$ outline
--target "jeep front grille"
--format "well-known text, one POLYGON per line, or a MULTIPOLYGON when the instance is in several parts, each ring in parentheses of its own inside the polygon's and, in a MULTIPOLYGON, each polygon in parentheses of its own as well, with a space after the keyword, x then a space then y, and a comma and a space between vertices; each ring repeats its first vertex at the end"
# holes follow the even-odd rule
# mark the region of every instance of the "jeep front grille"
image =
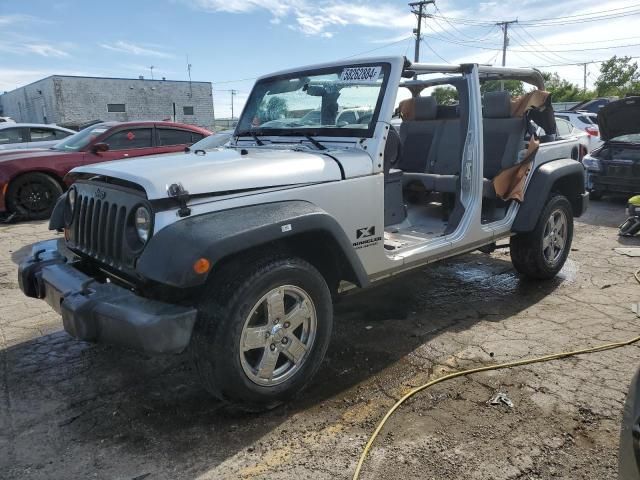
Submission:
POLYGON ((118 268, 122 260, 122 243, 127 213, 126 208, 113 202, 104 201, 79 194, 77 198, 77 220, 73 226, 74 247, 85 254, 118 268))
POLYGON ((134 273, 135 262, 143 247, 137 240, 131 224, 132 211, 144 204, 151 210, 149 203, 143 193, 137 190, 95 181, 78 181, 73 185, 77 192, 74 213, 71 222, 67 227, 67 244, 70 249, 82 256, 91 258, 106 266, 128 273, 134 273))

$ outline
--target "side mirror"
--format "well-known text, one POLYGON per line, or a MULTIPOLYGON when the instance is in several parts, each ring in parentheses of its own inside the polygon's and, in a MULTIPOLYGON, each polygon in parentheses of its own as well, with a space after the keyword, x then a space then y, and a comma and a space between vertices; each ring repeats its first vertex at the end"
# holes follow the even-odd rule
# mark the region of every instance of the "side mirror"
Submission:
POLYGON ((93 153, 96 153, 105 152, 109 150, 109 145, 105 143, 97 143, 93 145, 92 149, 93 153))

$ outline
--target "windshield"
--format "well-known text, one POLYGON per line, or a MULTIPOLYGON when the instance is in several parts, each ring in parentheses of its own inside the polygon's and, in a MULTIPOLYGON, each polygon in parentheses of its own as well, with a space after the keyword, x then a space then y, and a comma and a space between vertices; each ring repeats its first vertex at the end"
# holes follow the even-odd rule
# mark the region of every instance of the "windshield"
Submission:
POLYGON ((203 150, 211 149, 219 147, 227 143, 230 139, 233 133, 233 130, 227 130, 208 136, 195 143, 189 147, 190 151, 203 150))
POLYGON ((237 127, 237 135, 311 135, 372 137, 390 68, 389 63, 354 66, 340 66, 269 78, 259 81, 254 88, 237 127))
POLYGON ((74 151, 78 151, 84 148, 98 136, 109 130, 107 126, 103 124, 99 124, 90 126, 59 142, 51 148, 54 150, 70 152, 74 151))

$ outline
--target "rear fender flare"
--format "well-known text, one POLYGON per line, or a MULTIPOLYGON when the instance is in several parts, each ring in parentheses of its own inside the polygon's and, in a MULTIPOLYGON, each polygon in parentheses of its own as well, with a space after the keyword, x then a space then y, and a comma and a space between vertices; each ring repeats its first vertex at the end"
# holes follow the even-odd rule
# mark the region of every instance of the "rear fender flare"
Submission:
POLYGON ((583 165, 574 159, 560 159, 544 163, 537 168, 534 172, 525 193, 524 201, 520 206, 512 227, 513 233, 521 233, 533 231, 540 215, 551 193, 556 192, 566 196, 573 208, 574 217, 582 216, 583 210, 582 195, 584 191, 585 174, 583 165))

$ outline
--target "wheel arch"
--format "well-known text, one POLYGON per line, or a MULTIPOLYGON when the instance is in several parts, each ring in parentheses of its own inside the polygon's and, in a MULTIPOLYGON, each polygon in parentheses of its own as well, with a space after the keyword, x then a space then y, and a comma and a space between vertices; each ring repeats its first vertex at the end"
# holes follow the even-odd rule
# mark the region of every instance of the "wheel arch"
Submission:
POLYGON ((524 201, 521 205, 512 227, 513 233, 520 233, 532 231, 535 227, 537 220, 545 205, 546 201, 552 193, 561 194, 567 198, 571 204, 574 218, 581 216, 585 209, 583 201, 584 191, 584 168, 582 164, 572 159, 561 159, 544 163, 533 172, 531 180, 527 188, 524 201))
POLYGON ((47 175, 55 180, 59 184, 63 191, 63 192, 67 190, 67 186, 64 182, 62 177, 54 170, 42 169, 35 169, 31 170, 23 171, 17 173, 8 179, 7 183, 10 189, 12 183, 21 178, 27 175, 37 173, 43 174, 47 175))
POLYGON ((284 201, 250 206, 198 215, 178 221, 154 234, 137 262, 136 269, 144 278, 179 288, 190 288, 202 285, 224 264, 237 257, 253 254, 262 249, 289 252, 302 258, 316 267, 332 287, 342 280, 347 280, 361 287, 368 285, 368 277, 361 262, 345 232, 331 215, 313 204, 303 201, 284 201), (205 274, 196 274, 191 266, 200 258, 206 258, 211 263, 211 270, 205 274))

